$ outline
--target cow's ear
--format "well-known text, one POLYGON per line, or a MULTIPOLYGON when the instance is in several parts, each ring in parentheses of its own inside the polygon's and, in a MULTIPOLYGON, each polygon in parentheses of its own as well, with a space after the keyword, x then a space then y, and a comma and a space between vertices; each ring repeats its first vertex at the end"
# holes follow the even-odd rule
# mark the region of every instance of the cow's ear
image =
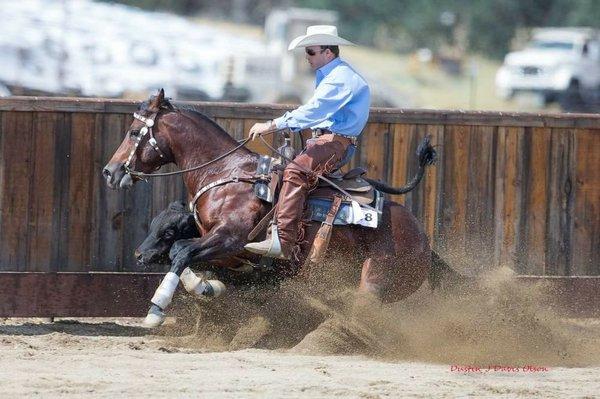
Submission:
POLYGON ((169 204, 169 209, 178 211, 182 211, 185 210, 185 203, 182 201, 174 201, 169 204))
POLYGON ((197 228, 195 219, 193 213, 191 213, 187 215, 187 217, 186 224, 191 227, 195 229, 197 228))
POLYGON ((199 237, 199 232, 196 224, 195 219, 192 213, 188 213, 183 217, 179 219, 179 223, 178 227, 182 235, 181 238, 190 238, 199 237))

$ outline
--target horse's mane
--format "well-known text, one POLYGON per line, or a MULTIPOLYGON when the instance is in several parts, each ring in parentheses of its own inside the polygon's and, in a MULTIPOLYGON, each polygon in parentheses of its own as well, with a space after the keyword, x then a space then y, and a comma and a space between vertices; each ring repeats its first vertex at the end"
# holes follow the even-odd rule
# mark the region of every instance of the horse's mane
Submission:
MULTIPOLYGON (((169 98, 164 98, 160 105, 160 109, 164 109, 172 111, 176 111, 187 114, 192 117, 198 119, 207 123, 219 131, 224 133, 229 136, 228 132, 226 131, 212 119, 199 111, 195 107, 191 105, 184 105, 176 106, 171 103, 169 98)), ((152 96, 149 100, 141 103, 138 110, 151 112, 150 103, 154 100, 155 96, 152 96)))

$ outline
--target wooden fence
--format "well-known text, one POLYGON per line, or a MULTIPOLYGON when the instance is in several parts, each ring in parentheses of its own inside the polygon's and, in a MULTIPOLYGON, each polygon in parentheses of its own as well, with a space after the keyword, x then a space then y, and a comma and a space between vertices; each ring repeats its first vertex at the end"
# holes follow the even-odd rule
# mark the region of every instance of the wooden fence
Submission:
MULTIPOLYGON (((470 274, 500 264, 506 264, 522 275, 600 275, 600 115, 553 115, 373 109, 353 164, 368 166, 369 175, 401 186, 416 170, 415 149, 421 138, 430 134, 439 154, 439 164, 429 169, 424 181, 413 193, 395 199, 404 202, 423 223, 435 247, 451 264, 470 274)), ((0 101, 0 271, 138 271, 132 252, 145 236, 151 218, 171 201, 186 196, 179 177, 156 179, 125 192, 108 190, 101 176, 101 170, 122 139, 136 105, 129 101, 55 98, 7 98, 0 101)), ((212 103, 194 103, 197 109, 213 118, 233 136, 240 140, 254 122, 276 117, 286 110, 285 106, 212 103)), ((255 150, 265 151, 253 143, 255 150)))

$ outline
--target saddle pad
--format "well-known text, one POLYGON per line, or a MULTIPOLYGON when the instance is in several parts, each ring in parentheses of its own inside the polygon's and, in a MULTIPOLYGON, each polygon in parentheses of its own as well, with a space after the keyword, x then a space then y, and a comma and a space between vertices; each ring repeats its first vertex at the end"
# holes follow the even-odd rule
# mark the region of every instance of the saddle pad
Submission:
MULTIPOLYGON (((334 220, 334 225, 348 225, 353 224, 376 228, 379 220, 377 212, 364 208, 362 206, 355 210, 350 202, 342 202, 339 210, 334 220)), ((331 206, 331 200, 319 198, 309 198, 307 206, 308 218, 313 221, 323 222, 326 218, 328 212, 331 206)))

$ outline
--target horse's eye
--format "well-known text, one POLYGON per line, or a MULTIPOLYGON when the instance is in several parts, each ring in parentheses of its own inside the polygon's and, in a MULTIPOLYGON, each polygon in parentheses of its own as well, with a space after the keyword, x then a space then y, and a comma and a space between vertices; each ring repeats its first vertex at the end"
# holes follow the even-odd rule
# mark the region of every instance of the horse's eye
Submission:
POLYGON ((129 134, 131 134, 129 135, 135 137, 139 136, 140 131, 138 130, 130 130, 129 134))

